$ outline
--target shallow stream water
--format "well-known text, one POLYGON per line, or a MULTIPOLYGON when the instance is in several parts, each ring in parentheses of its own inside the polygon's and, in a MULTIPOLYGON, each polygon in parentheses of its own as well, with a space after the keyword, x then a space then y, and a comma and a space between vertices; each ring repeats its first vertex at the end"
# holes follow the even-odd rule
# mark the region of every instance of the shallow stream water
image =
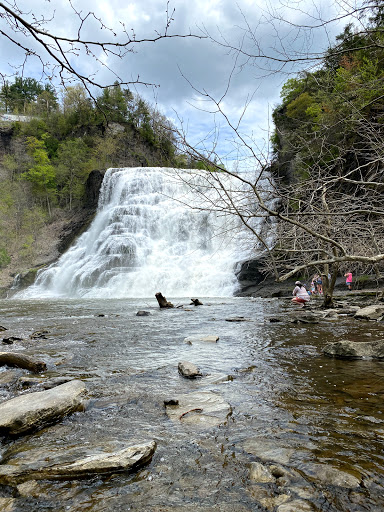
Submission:
MULTIPOLYGON (((0 301, 0 322, 14 335, 25 339, 3 349, 31 354, 47 362, 48 370, 43 377, 69 376, 82 379, 88 387, 88 404, 85 411, 71 415, 56 425, 12 441, 3 440, 1 450, 3 461, 33 453, 50 458, 65 447, 84 455, 101 446, 115 448, 154 439, 158 446, 151 463, 133 474, 123 474, 66 482, 40 481, 33 496, 20 496, 13 488, 1 488, 0 496, 16 496, 16 512, 52 510, 56 512, 147 511, 238 511, 276 510, 283 511, 384 511, 384 361, 340 361, 324 357, 321 350, 326 343, 344 338, 358 341, 384 339, 384 325, 378 322, 362 323, 347 316, 336 321, 326 320, 314 325, 294 324, 289 321, 289 312, 294 308, 288 301, 244 298, 206 299, 203 306, 189 307, 189 299, 178 299, 186 307, 160 311, 154 299, 0 301), (164 399, 199 390, 214 391, 230 404, 232 412, 221 426, 204 428, 171 421, 165 413, 164 399), (278 465, 288 472, 289 482, 255 482, 250 477, 250 469, 253 462, 278 465), (194 362, 209 377, 193 380, 182 378, 176 369, 179 361, 194 362), (360 483, 357 487, 341 485, 328 476, 339 473, 356 477, 360 483), (219 342, 185 344, 184 339, 193 335, 218 335, 219 342), (28 339, 33 332, 47 330, 47 339, 28 339), (240 315, 248 321, 230 322, 226 320, 240 315), (138 310, 150 311, 150 316, 135 316, 138 310), (217 374, 231 377, 214 381, 217 374)), ((1 401, 14 397, 14 388, 2 384, 0 391, 1 401)), ((12 370, 16 377, 28 374, 23 370, 12 370)), ((36 389, 18 390, 25 394, 36 389)), ((0 367, 0 373, 10 370, 0 367)))

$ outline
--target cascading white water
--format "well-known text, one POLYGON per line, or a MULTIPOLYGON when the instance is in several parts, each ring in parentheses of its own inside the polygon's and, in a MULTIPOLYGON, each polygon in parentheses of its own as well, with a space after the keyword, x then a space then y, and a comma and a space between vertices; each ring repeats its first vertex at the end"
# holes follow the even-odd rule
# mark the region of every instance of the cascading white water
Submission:
POLYGON ((208 187, 197 171, 180 171, 164 168, 139 168, 109 169, 105 175, 100 193, 98 212, 90 227, 57 262, 39 273, 34 285, 16 295, 21 298, 68 297, 114 298, 135 297, 153 297, 157 291, 168 297, 208 297, 233 295, 237 287, 237 281, 234 271, 236 262, 248 258, 250 245, 246 240, 248 235, 236 216, 225 214, 216 191, 208 187))

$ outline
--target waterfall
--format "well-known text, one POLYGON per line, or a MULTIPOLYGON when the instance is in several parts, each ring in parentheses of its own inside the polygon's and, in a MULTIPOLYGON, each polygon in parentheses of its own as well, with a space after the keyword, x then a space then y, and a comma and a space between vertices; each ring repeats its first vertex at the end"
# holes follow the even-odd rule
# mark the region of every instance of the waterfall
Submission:
POLYGON ((248 232, 242 228, 238 218, 227 213, 225 207, 221 207, 217 190, 211 187, 199 171, 141 167, 137 168, 113 168, 107 170, 101 187, 98 211, 88 230, 51 266, 39 272, 34 285, 17 294, 18 298, 75 297, 104 298, 153 297, 158 291, 171 299, 177 297, 198 297, 231 296, 237 289, 235 263, 249 257, 250 245, 248 232))

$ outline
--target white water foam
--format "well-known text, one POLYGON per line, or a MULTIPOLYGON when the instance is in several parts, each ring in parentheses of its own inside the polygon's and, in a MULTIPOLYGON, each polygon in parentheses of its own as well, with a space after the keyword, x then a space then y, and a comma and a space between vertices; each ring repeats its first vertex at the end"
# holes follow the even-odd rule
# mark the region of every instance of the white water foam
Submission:
POLYGON ((119 298, 152 297, 157 291, 168 297, 208 297, 233 295, 238 285, 235 273, 235 263, 250 256, 249 236, 237 217, 226 213, 225 208, 220 206, 220 198, 216 191, 211 189, 198 171, 140 167, 134 168, 109 169, 105 175, 100 193, 98 212, 89 228, 57 262, 39 273, 34 285, 16 294, 16 298, 79 297, 102 298, 119 298))

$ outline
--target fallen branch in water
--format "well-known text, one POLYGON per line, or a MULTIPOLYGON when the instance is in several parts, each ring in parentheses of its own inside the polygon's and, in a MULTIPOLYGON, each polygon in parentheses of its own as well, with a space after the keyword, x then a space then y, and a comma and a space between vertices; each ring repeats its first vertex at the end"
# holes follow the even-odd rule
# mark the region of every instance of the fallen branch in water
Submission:
POLYGON ((183 417, 192 412, 195 412, 199 413, 203 412, 203 409, 201 408, 193 408, 195 409, 190 409, 192 410, 187 411, 180 415, 179 419, 180 421, 183 417))

